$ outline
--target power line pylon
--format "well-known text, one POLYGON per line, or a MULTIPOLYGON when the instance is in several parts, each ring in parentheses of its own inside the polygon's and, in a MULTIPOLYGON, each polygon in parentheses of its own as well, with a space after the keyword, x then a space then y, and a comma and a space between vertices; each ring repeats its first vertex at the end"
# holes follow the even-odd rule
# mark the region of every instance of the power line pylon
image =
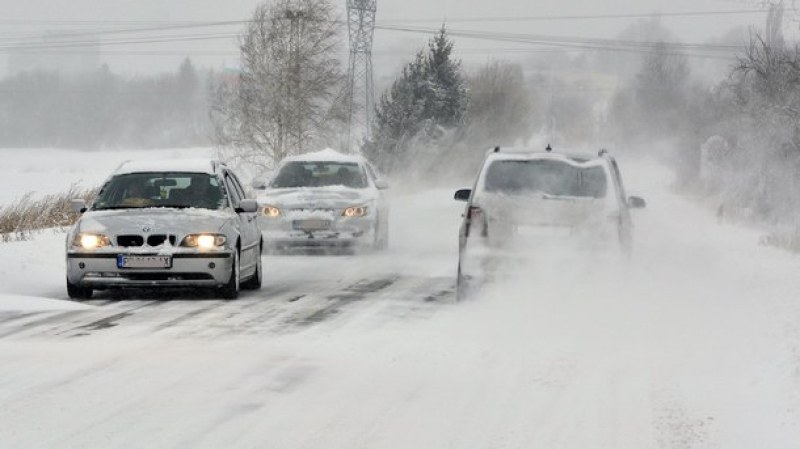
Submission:
POLYGON ((371 134, 374 115, 374 85, 372 59, 372 52, 377 4, 377 0, 347 0, 348 28, 350 43, 350 50, 348 76, 348 103, 349 111, 347 144, 352 152, 354 145, 358 146, 358 137, 370 138, 371 134))

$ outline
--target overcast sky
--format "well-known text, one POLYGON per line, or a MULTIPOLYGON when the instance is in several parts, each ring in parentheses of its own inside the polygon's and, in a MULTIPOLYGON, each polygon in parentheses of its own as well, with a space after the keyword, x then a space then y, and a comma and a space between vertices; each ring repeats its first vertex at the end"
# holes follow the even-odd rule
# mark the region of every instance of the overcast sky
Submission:
MULTIPOLYGON (((751 13, 764 2, 744 0, 603 0, 378 0, 378 22, 387 25, 408 25, 434 28, 446 20, 450 29, 553 35, 575 37, 613 37, 638 19, 629 17, 609 18, 563 18, 563 16, 597 16, 665 13, 661 21, 685 42, 704 42, 721 37, 734 27, 751 25, 763 27, 765 13, 751 13), (668 14, 694 12, 716 12, 712 15, 672 16, 668 14), (560 15, 560 19, 540 20, 560 15), (495 20, 514 17, 521 20, 495 20), (737 15, 732 11, 751 11, 737 15)), ((246 20, 259 0, 0 0, 0 74, 8 73, 7 50, 1 47, 27 41, 45 32, 108 30, 130 27, 149 26, 148 22, 158 22, 163 25, 186 21, 246 20)), ((198 65, 218 68, 237 66, 235 33, 241 29, 237 26, 184 30, 154 31, 137 35, 157 37, 191 34, 204 39, 188 42, 132 44, 103 47, 103 59, 116 72, 130 74, 173 70, 187 54, 198 65), (205 39, 210 34, 219 34, 213 39, 205 39)), ((376 71, 388 73, 407 60, 427 39, 426 35, 378 30, 375 39, 376 71)), ((457 38, 457 46, 466 62, 479 62, 493 58, 511 59, 525 57, 527 51, 539 51, 547 47, 457 38)), ((787 13, 786 32, 793 39, 798 28, 794 13, 787 13)), ((81 49, 49 49, 51 53, 81 53, 81 49)), ((344 11, 345 0, 339 0, 344 11)))

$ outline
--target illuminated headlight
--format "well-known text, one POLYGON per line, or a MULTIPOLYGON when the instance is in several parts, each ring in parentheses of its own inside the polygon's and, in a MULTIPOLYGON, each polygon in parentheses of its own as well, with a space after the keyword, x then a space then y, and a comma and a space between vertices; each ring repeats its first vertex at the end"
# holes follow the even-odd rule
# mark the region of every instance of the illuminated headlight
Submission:
POLYGON ((92 250, 112 245, 110 240, 107 236, 100 234, 82 233, 77 235, 76 235, 73 241, 73 247, 76 247, 88 250, 92 250))
POLYGON ((266 206, 262 208, 262 214, 267 217, 272 218, 276 218, 280 216, 281 212, 279 208, 271 206, 266 206))
POLYGON ((180 246, 204 249, 213 249, 221 247, 226 243, 226 238, 224 235, 216 234, 193 234, 185 237, 180 246))
POLYGON ((350 207, 344 210, 342 216, 350 218, 364 217, 367 213, 367 207, 361 206, 355 207, 350 207))

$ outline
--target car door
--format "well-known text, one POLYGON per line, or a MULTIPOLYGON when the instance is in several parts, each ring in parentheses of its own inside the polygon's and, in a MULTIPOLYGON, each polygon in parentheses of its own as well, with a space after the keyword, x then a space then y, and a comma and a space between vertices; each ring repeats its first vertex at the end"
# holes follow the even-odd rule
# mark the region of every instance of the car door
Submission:
MULTIPOLYGON (((241 267, 243 273, 248 274, 253 272, 260 257, 260 232, 256 221, 257 213, 237 213, 237 219, 239 220, 241 245, 241 267)), ((245 197, 245 192, 237 177, 231 172, 226 170, 224 174, 226 188, 229 192, 234 208, 238 208, 239 204, 245 197)))

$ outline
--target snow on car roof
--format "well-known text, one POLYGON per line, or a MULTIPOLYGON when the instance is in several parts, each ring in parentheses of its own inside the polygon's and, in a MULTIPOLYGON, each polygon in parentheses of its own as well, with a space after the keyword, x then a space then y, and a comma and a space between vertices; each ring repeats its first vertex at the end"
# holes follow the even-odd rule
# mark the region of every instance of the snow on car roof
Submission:
POLYGON ((327 148, 320 151, 302 154, 303 155, 292 156, 285 158, 284 162, 296 161, 303 162, 320 162, 324 161, 335 162, 363 163, 364 159, 361 155, 345 154, 330 148, 327 148))
POLYGON ((115 174, 141 173, 158 172, 178 172, 201 173, 214 174, 217 162, 210 159, 173 159, 175 160, 131 161, 125 161, 115 172, 115 174))
POLYGON ((491 149, 486 152, 491 159, 551 159, 560 160, 572 163, 586 163, 591 161, 600 159, 599 155, 588 153, 558 152, 559 151, 542 151, 537 149, 523 148, 502 148, 498 151, 491 149))

